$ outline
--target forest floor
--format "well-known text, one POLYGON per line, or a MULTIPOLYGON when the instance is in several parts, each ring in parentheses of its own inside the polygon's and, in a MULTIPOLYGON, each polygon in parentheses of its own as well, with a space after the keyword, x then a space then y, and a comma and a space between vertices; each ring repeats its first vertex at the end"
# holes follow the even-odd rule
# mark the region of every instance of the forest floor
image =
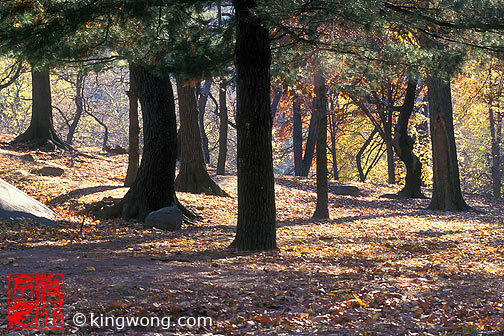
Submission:
MULTIPOLYGON (((317 221, 311 219, 316 199, 315 180, 276 176, 277 233, 278 251, 258 253, 239 253, 226 248, 233 241, 237 212, 236 177, 232 175, 215 178, 232 197, 228 198, 177 193, 181 202, 205 219, 176 232, 143 229, 142 224, 117 220, 102 220, 79 214, 83 206, 108 196, 119 197, 127 191, 121 187, 126 169, 127 155, 109 156, 83 149, 88 155, 30 152, 8 146, 9 136, 0 135, 0 177, 52 208, 60 216, 57 228, 43 226, 32 221, 0 221, 0 334, 18 335, 7 328, 7 278, 9 273, 65 273, 65 328, 67 334, 178 335, 453 335, 504 335, 504 203, 466 194, 467 202, 477 211, 458 213, 425 210, 429 200, 399 200, 380 198, 381 194, 397 192, 398 188, 355 183, 362 191, 359 197, 330 195, 331 220, 317 221), (90 316, 170 316, 172 323, 179 317, 212 317, 212 325, 191 328, 171 325, 169 329, 136 327, 76 327, 71 318, 78 312, 90 316), (68 169, 62 177, 43 177, 32 172, 37 163, 23 161, 20 157, 28 153, 37 159, 65 165, 68 169)), ((22 335, 61 334, 57 332, 23 331, 22 335)))

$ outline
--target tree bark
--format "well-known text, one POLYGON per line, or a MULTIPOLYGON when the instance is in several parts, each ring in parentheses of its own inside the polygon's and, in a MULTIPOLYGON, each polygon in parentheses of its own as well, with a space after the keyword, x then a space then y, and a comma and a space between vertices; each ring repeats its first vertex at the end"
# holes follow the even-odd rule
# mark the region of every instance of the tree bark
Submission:
POLYGON ((177 79, 177 90, 179 102, 180 130, 181 138, 181 156, 180 171, 175 181, 176 191, 188 192, 197 194, 204 193, 209 195, 228 196, 209 176, 206 167, 200 134, 200 126, 198 123, 198 113, 195 89, 188 83, 184 83, 177 79))
POLYGON ((144 137, 144 149, 137 177, 128 192, 118 204, 110 208, 104 209, 104 215, 111 217, 121 216, 124 220, 135 218, 141 221, 151 212, 167 206, 177 206, 177 202, 174 185, 176 157, 176 121, 174 97, 169 76, 161 77, 138 65, 131 65, 133 70, 131 74, 133 80, 136 84, 136 91, 142 108, 144 137))
POLYGON ((460 186, 460 181, 456 149, 453 122, 453 115, 450 83, 440 78, 428 78, 427 82, 429 99, 430 121, 430 125, 432 146, 433 168, 433 189, 431 202, 428 208, 432 210, 467 211, 471 208, 466 203, 463 198, 460 186))
POLYGON ((395 127, 395 137, 393 141, 395 152, 404 164, 406 168, 406 180, 403 189, 399 192, 399 196, 407 198, 425 198, 421 191, 421 173, 422 165, 418 157, 414 154, 413 149, 414 141, 408 134, 408 126, 410 117, 414 108, 417 82, 414 80, 409 80, 403 105, 400 110, 398 121, 395 127))
POLYGON ((220 121, 219 126, 219 147, 217 169, 216 173, 219 175, 225 175, 226 173, 225 169, 227 157, 227 148, 228 126, 228 116, 226 96, 226 92, 227 84, 223 78, 219 86, 219 117, 220 121))
POLYGON ((295 95, 292 100, 293 106, 293 146, 294 160, 295 176, 302 176, 303 162, 302 141, 303 143, 302 134, 301 106, 300 104, 298 95, 295 95))
POLYGON ((280 87, 273 87, 273 99, 271 103, 272 119, 274 123, 274 120, 277 112, 279 103, 282 96, 282 88, 280 87))
POLYGON ((269 31, 251 12, 257 0, 233 0, 237 27, 236 34, 235 59, 237 74, 237 112, 236 116, 237 130, 238 190, 238 218, 235 241, 230 245, 240 250, 267 250, 276 249, 276 217, 272 149, 272 117, 270 103, 270 73, 269 69, 271 57, 269 31))
POLYGON ((140 130, 138 108, 138 96, 136 92, 137 90, 134 80, 137 76, 131 73, 137 70, 135 67, 130 67, 129 71, 130 73, 130 87, 127 93, 129 100, 129 136, 128 159, 128 166, 124 186, 132 186, 133 183, 138 173, 140 156, 139 149, 139 140, 140 130))
POLYGON ((32 69, 31 73, 32 77, 32 114, 30 124, 28 128, 25 132, 14 139, 14 143, 20 142, 25 143, 31 148, 35 148, 49 151, 53 151, 58 148, 65 150, 72 150, 72 147, 64 142, 55 131, 53 124, 53 119, 49 69, 39 70, 32 69))
POLYGON ((313 110, 311 115, 308 135, 307 140, 305 145, 305 149, 304 156, 302 162, 302 167, 301 176, 308 176, 311 166, 313 159, 318 131, 318 125, 319 119, 316 114, 314 110, 313 110))
POLYGON ((489 102, 489 116, 491 139, 491 148, 492 164, 491 169, 492 187, 493 197, 497 199, 501 198, 502 176, 501 163, 502 159, 501 158, 500 147, 502 136, 502 114, 498 112, 494 114, 493 106, 493 102, 492 98, 489 102))
POLYGON ((328 107, 326 81, 321 70, 316 70, 314 78, 314 91, 315 95, 314 104, 314 111, 318 118, 318 126, 316 150, 317 195, 316 209, 314 213, 313 217, 319 219, 325 219, 329 218, 328 201, 328 180, 327 176, 328 172, 327 165, 327 113, 328 107))
POLYGON ((364 153, 366 149, 371 143, 373 139, 378 132, 378 128, 376 127, 375 127, 358 152, 356 156, 356 163, 358 171, 359 177, 359 181, 364 183, 367 177, 367 172, 369 172, 369 170, 365 173, 363 168, 362 161, 362 156, 364 153))
POLYGON ((210 92, 211 84, 211 80, 205 80, 203 87, 200 88, 198 101, 197 106, 199 112, 198 115, 200 134, 202 145, 205 163, 210 163, 210 159, 209 142, 208 137, 205 130, 204 123, 204 117, 206 110, 206 105, 208 100, 208 96, 210 92))
POLYGON ((76 107, 76 112, 72 122, 70 126, 69 125, 69 130, 67 136, 66 143, 72 146, 75 133, 79 122, 82 116, 84 109, 84 84, 85 76, 82 74, 78 74, 76 80, 76 94, 74 100, 76 107))

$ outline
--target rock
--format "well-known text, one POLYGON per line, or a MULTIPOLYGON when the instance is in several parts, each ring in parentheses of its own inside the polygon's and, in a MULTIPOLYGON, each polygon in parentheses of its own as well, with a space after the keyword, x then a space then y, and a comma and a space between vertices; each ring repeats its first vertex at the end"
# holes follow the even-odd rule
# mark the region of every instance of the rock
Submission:
POLYGON ((52 226, 58 226, 53 220, 55 215, 53 211, 41 203, 27 195, 23 192, 1 179, 0 180, 0 218, 10 220, 18 218, 32 218, 44 224, 52 226))
POLYGON ((330 191, 332 194, 341 195, 345 195, 358 196, 360 193, 359 189, 355 186, 349 185, 331 185, 330 187, 330 191))
POLYGON ((45 176, 60 176, 66 171, 66 167, 59 165, 50 163, 46 163, 43 167, 37 170, 38 173, 45 176))
POLYGON ((33 155, 29 154, 25 154, 18 157, 23 161, 30 162, 34 162, 36 161, 33 155))
POLYGON ((182 212, 176 207, 166 207, 150 213, 145 220, 145 226, 149 228, 153 228, 152 227, 164 230, 175 231, 181 229, 183 218, 182 212))

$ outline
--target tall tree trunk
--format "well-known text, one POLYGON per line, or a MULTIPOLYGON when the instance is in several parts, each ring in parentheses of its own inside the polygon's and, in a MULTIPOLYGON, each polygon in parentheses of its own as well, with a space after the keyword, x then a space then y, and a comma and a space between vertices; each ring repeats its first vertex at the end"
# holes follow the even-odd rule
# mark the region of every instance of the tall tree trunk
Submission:
POLYGON ((226 175, 225 169, 227 157, 227 148, 228 126, 228 122, 227 99, 226 94, 227 82, 223 78, 219 86, 219 121, 220 119, 219 128, 219 148, 217 168, 217 175, 226 175))
POLYGON ((359 181, 361 182, 365 182, 367 175, 364 171, 362 163, 362 156, 364 153, 366 149, 371 143, 373 139, 378 132, 378 128, 376 127, 375 127, 358 152, 356 156, 356 161, 359 177, 359 181))
POLYGON ((314 111, 318 118, 318 126, 316 150, 317 195, 316 209, 313 216, 314 218, 323 219, 329 218, 328 201, 328 180, 327 176, 328 172, 327 165, 327 113, 328 107, 326 81, 321 70, 316 70, 314 78, 314 91, 315 95, 314 104, 314 111))
POLYGON ((466 203, 463 198, 461 190, 456 148, 453 124, 453 116, 450 83, 440 78, 428 78, 427 82, 429 99, 430 121, 431 138, 432 142, 433 172, 433 189, 431 202, 428 208, 432 210, 467 211, 471 208, 466 203))
POLYGON ((406 168, 406 178, 405 185, 399 193, 400 197, 413 198, 425 198, 421 191, 421 173, 422 165, 418 157, 414 154, 413 149, 414 141, 408 134, 408 126, 410 117, 414 108, 417 82, 414 80, 409 80, 403 105, 400 110, 398 121, 395 127, 394 148, 398 156, 404 164, 406 168))
POLYGON ((130 73, 130 87, 127 93, 129 100, 129 136, 128 159, 128 166, 124 186, 131 186, 136 178, 138 173, 140 156, 139 149, 139 140, 140 130, 138 108, 138 96, 136 92, 136 85, 133 80, 138 76, 131 73, 137 70, 135 67, 130 67, 129 71, 130 73))
POLYGON ((301 106, 300 104, 298 95, 296 95, 292 98, 293 108, 293 146, 294 160, 295 176, 302 176, 303 160, 302 161, 303 155, 302 141, 303 143, 302 134, 301 106))
POLYGON ((268 29, 252 13, 253 7, 257 4, 256 0, 233 0, 237 27, 236 34, 235 59, 237 74, 237 150, 238 172, 238 218, 235 241, 230 245, 240 250, 268 250, 276 248, 276 216, 272 150, 272 117, 270 103, 270 65, 271 55, 268 29))
POLYGON ((196 193, 203 193, 211 195, 224 196, 228 196, 209 176, 205 164, 200 133, 200 127, 198 123, 198 112, 195 91, 194 87, 177 79, 177 90, 179 101, 180 131, 181 137, 181 157, 180 170, 175 182, 177 191, 196 193))
POLYGON ((493 198, 499 199, 501 196, 502 179, 501 160, 500 146, 502 137, 502 114, 497 111, 497 121, 495 115, 493 108, 493 100, 491 99, 489 103, 489 116, 491 139, 491 149, 492 163, 491 172, 492 184, 493 198))
POLYGON ((316 114, 312 108, 312 114, 310 120, 309 131, 307 139, 305 146, 305 150, 304 155, 302 162, 302 167, 301 176, 308 176, 311 166, 313 159, 318 131, 318 125, 319 119, 316 114))
POLYGON ((280 87, 273 87, 273 99, 271 103, 272 119, 274 121, 278 108, 279 103, 282 95, 282 88, 280 87))
POLYGON ((28 144, 31 148, 35 148, 52 151, 58 148, 66 150, 72 150, 71 146, 66 144, 58 135, 55 131, 53 124, 52 102, 51 98, 50 77, 49 70, 45 69, 40 71, 32 69, 31 73, 32 77, 32 114, 30 124, 28 128, 25 132, 14 139, 14 142, 20 142, 28 144))
POLYGON ((199 111, 198 115, 199 119, 200 138, 201 138, 204 157, 205 163, 210 163, 210 159, 209 142, 208 137, 205 130, 204 123, 204 116, 206 111, 206 107, 211 87, 211 80, 206 80, 201 88, 200 87, 198 102, 198 111, 199 111))
POLYGON ((110 208, 104 209, 104 214, 111 217, 120 216, 125 219, 136 218, 141 221, 151 212, 167 206, 176 206, 177 202, 174 185, 176 157, 176 121, 174 97, 169 76, 161 77, 140 66, 131 64, 132 71, 131 75, 136 87, 134 91, 137 93, 142 108, 143 118, 144 142, 144 149, 137 177, 128 192, 118 204, 110 208))
POLYGON ((387 180, 389 184, 396 184, 395 173, 394 153, 392 135, 391 126, 387 128, 387 125, 384 125, 385 140, 386 150, 387 166, 388 178, 387 180))
POLYGON ((75 133, 79 122, 82 116, 84 109, 84 84, 85 76, 82 74, 78 74, 76 80, 76 94, 74 100, 76 107, 76 112, 72 122, 70 126, 69 125, 69 130, 67 136, 66 143, 72 146, 75 133))

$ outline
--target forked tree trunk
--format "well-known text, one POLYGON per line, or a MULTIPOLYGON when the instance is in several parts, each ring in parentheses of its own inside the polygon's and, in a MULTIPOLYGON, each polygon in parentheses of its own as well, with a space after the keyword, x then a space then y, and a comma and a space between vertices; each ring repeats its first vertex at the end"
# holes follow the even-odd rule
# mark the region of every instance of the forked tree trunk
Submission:
POLYGON ((161 77, 152 73, 142 66, 132 65, 132 78, 136 85, 136 91, 142 108, 144 137, 144 150, 137 177, 129 190, 122 200, 112 208, 104 209, 104 215, 111 217, 120 216, 125 219, 136 218, 141 221, 151 212, 164 207, 177 205, 174 185, 176 157, 176 122, 174 98, 169 76, 161 77))
POLYGON ((28 128, 25 132, 14 139, 14 143, 18 142, 25 143, 30 147, 45 150, 52 151, 56 149, 72 150, 71 146, 66 144, 58 135, 55 130, 53 125, 52 102, 51 97, 50 78, 49 69, 41 70, 41 71, 32 69, 32 114, 30 124, 28 128))
POLYGON ((76 94, 74 100, 76 107, 76 112, 72 122, 70 126, 69 125, 69 130, 67 136, 66 143, 72 146, 75 133, 79 122, 82 116, 84 109, 84 82, 85 76, 81 74, 78 74, 76 80, 76 94))
POLYGON ((396 153, 406 167, 406 178, 404 188, 399 192, 399 196, 407 198, 425 198, 421 191, 421 173, 422 165, 418 157, 414 154, 413 149, 414 141, 408 134, 408 126, 410 117, 414 108, 417 82, 413 80, 409 80, 403 105, 400 110, 398 121, 395 128, 395 137, 393 142, 396 153))
POLYGON ((188 192, 197 194, 202 193, 220 196, 228 196, 208 175, 204 158, 200 133, 200 127, 198 123, 198 112, 195 91, 194 87, 177 79, 177 90, 179 101, 179 107, 181 143, 181 156, 180 171, 175 181, 176 191, 188 192))
POLYGON ((369 169, 365 172, 363 167, 362 160, 362 156, 366 150, 367 148, 371 143, 373 139, 378 132, 378 128, 376 127, 375 127, 360 149, 359 150, 356 156, 356 163, 358 171, 359 177, 359 181, 361 182, 365 182, 369 169))
POLYGON ((293 108, 293 147, 295 176, 302 176, 303 163, 302 142, 303 142, 302 135, 302 130, 301 107, 298 95, 296 95, 292 98, 293 108))
POLYGON ((129 136, 128 159, 128 166, 124 186, 131 186, 136 178, 138 173, 140 156, 139 149, 139 140, 140 130, 138 108, 138 96, 136 92, 137 89, 134 80, 137 76, 131 73, 137 70, 133 67, 129 68, 130 75, 130 87, 127 93, 129 100, 129 136))
POLYGON ((270 65, 271 55, 268 29, 264 26, 252 12, 253 7, 258 3, 254 0, 233 0, 237 27, 236 33, 235 59, 237 74, 237 150, 238 172, 238 220, 236 230, 236 236, 231 246, 241 250, 270 250, 276 248, 276 217, 272 149, 272 117, 270 105, 270 65))
POLYGON ((226 92, 227 84, 223 78, 219 86, 219 121, 220 119, 219 128, 219 147, 217 169, 216 173, 219 175, 225 175, 226 173, 225 169, 227 157, 227 148, 228 126, 228 113, 227 109, 226 92))
POLYGON ((471 208, 466 203, 463 198, 460 186, 460 181, 456 149, 453 122, 453 116, 450 83, 440 78, 428 78, 427 82, 429 99, 430 121, 431 138, 432 142, 433 172, 433 189, 431 202, 428 208, 432 210, 467 211, 471 208))
POLYGON ((327 165, 327 113, 328 107, 326 81, 321 71, 322 70, 316 70, 314 78, 314 91, 315 95, 314 104, 314 112, 318 118, 318 126, 316 150, 316 162, 317 184, 317 196, 316 209, 313 216, 314 218, 323 219, 329 218, 328 201, 328 180, 327 176, 328 172, 327 165))

